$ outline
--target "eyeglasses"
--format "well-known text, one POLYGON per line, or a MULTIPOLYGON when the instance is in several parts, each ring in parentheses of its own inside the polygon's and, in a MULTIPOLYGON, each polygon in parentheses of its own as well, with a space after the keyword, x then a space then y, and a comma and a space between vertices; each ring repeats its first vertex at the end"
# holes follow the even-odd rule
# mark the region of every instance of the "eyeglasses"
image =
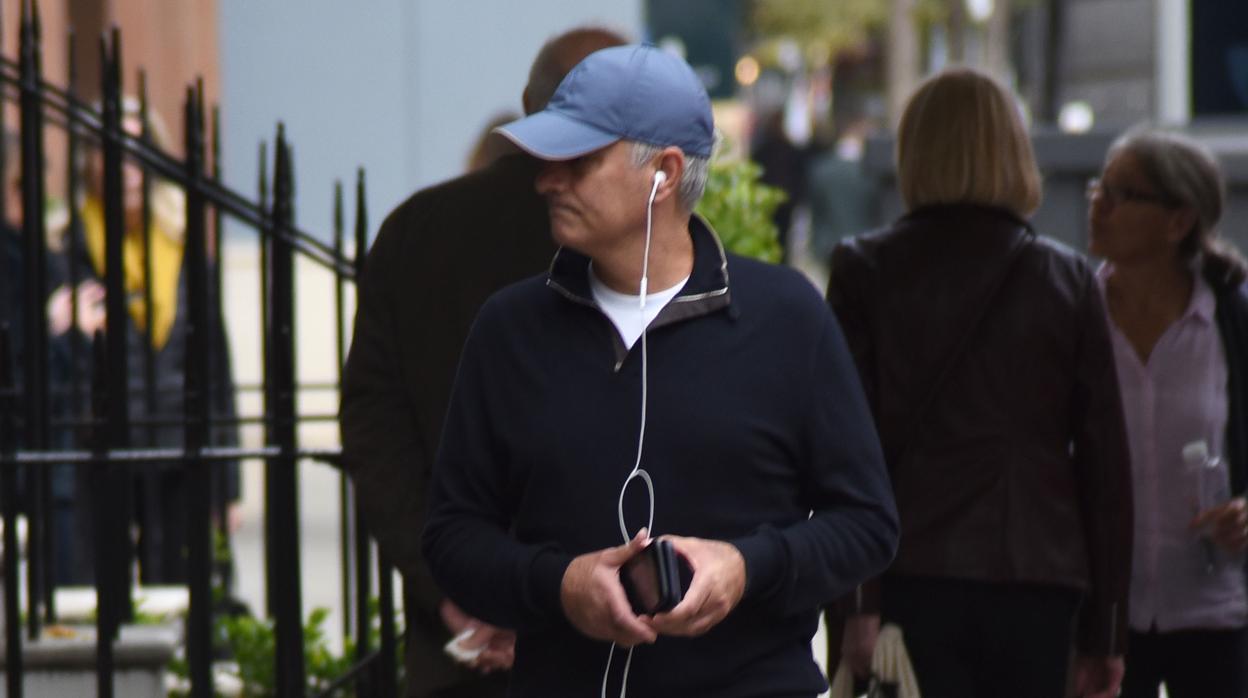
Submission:
POLYGON ((1149 203, 1169 208, 1179 205, 1173 198, 1128 187, 1119 187, 1110 185, 1099 178, 1093 178, 1087 183, 1086 196, 1089 201, 1098 196, 1111 207, 1119 204, 1136 202, 1143 203, 1149 203))

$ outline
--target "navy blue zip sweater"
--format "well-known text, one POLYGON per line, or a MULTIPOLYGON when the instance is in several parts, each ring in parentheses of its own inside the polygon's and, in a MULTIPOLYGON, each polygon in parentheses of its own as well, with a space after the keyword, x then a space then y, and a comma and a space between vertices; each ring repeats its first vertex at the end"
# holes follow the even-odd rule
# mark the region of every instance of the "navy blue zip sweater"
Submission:
MULTIPOLYGON (((649 408, 642 465, 653 477, 656 500, 652 535, 674 534, 730 541, 742 552, 748 579, 743 600, 720 624, 698 639, 669 638, 636 649, 627 683, 633 696, 813 696, 827 687, 809 649, 820 607, 886 567, 895 552, 899 527, 881 450, 852 359, 833 314, 812 285, 792 270, 725 255, 713 233, 696 216, 690 223, 695 259, 691 280, 649 326, 649 408)), ((500 290, 481 310, 464 350, 434 473, 423 549, 437 582, 467 613, 518 632, 511 696, 598 696, 610 646, 575 632, 559 602, 562 577, 573 556, 621 544, 616 501, 636 455, 640 399, 640 341, 629 351, 591 298, 586 257, 563 248, 547 274, 500 290)), ((635 482, 625 501, 630 533, 647 524, 644 488, 635 482)), ((613 661, 609 695, 618 695, 623 653, 613 661)))

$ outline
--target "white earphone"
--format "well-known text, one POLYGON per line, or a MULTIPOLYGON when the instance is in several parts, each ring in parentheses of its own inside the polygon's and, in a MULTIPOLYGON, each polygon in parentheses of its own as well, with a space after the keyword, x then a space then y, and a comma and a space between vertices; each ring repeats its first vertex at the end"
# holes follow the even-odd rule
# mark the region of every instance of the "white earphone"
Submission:
POLYGON ((651 191, 648 198, 647 207, 647 215, 645 245, 643 256, 643 270, 639 288, 640 304, 640 309, 644 311, 646 304, 646 299, 648 291, 648 264, 651 236, 652 214, 652 208, 658 189, 667 179, 666 173, 660 169, 655 172, 651 191))
MULTIPOLYGON (((654 173, 652 188, 647 201, 647 213, 641 277, 639 287, 639 309, 643 314, 643 329, 640 337, 641 351, 641 390, 640 421, 636 459, 633 468, 622 484, 617 503, 618 522, 623 540, 626 544, 631 539, 624 516, 624 498, 629 484, 635 479, 640 479, 645 485, 649 501, 649 515, 646 527, 648 531, 653 531, 655 499, 654 485, 648 472, 640 467, 644 448, 648 400, 648 366, 647 331, 644 325, 644 315, 648 291, 648 268, 652 230, 653 203, 659 188, 668 179, 663 169, 654 173)), ((616 646, 612 643, 604 671, 600 697, 606 698, 608 681, 616 646)), ((629 648, 624 668, 620 692, 620 697, 625 698, 627 694, 627 683, 634 648, 629 648)))

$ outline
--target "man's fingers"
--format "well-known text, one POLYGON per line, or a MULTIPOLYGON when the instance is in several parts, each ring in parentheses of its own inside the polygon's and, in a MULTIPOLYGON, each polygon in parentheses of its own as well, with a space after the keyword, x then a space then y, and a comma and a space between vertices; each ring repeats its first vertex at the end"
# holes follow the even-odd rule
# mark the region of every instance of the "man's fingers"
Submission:
POLYGON ((490 644, 497 631, 490 626, 484 625, 480 625, 476 629, 467 639, 460 643, 461 647, 471 650, 485 647, 490 644))
POLYGON ((602 554, 602 563, 617 567, 621 566, 645 547, 649 540, 648 529, 642 528, 628 543, 612 548, 606 549, 602 554))
POLYGON ((637 644, 652 643, 657 639, 657 632, 634 614, 621 588, 617 587, 608 596, 608 602, 611 622, 615 630, 613 639, 618 645, 630 647, 637 644))
POLYGON ((511 662, 507 652, 495 650, 485 649, 471 665, 475 668, 485 672, 510 668, 511 662))
POLYGON ((669 611, 655 615, 650 624, 657 631, 666 634, 688 636, 700 634, 693 629, 705 607, 710 595, 710 591, 707 584, 696 576, 683 600, 675 607, 669 611))

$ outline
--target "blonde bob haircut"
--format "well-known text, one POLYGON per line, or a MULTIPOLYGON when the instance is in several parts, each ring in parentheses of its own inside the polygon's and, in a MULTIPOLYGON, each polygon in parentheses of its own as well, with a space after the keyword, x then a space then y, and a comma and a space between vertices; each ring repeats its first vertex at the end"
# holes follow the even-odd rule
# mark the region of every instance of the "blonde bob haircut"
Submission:
POLYGON ((991 78, 974 70, 959 68, 944 71, 926 80, 908 100, 900 122, 896 155, 900 192, 909 210, 936 204, 966 203, 1004 208, 1021 217, 1029 216, 1039 206, 1042 187, 1031 144, 1018 107, 1011 93, 991 78))

